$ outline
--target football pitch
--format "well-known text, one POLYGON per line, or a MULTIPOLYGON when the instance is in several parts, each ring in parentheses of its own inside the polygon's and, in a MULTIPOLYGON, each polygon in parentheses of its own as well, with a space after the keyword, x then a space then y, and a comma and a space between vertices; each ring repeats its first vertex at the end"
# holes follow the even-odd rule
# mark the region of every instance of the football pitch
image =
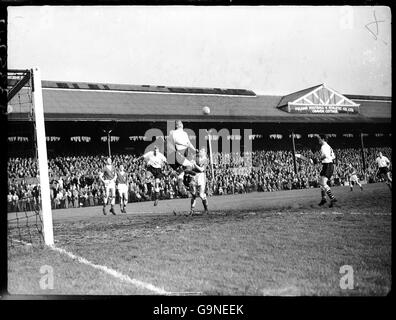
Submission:
MULTIPOLYGON (((392 194, 384 183, 365 185, 362 192, 356 186, 352 193, 347 186, 332 188, 338 201, 333 208, 318 206, 320 190, 314 189, 218 196, 209 198, 210 215, 184 216, 189 209, 190 199, 164 200, 155 208, 152 202, 129 203, 126 214, 121 214, 118 205, 116 209, 117 215, 103 215, 100 207, 53 210, 55 248, 19 245, 8 248, 8 292, 12 295, 218 295, 290 296, 387 295, 391 289, 391 222, 392 194), (349 287, 344 287, 346 273, 344 268, 350 268, 348 281, 349 287)), ((197 210, 202 210, 202 202, 197 199, 197 210)))

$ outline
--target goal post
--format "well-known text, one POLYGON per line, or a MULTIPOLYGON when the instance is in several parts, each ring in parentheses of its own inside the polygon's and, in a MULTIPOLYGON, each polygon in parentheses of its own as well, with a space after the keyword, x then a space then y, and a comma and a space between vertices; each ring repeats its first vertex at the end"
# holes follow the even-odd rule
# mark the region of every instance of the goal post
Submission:
MULTIPOLYGON (((33 140, 31 154, 28 148, 18 147, 18 152, 22 157, 30 158, 33 154, 33 162, 37 169, 37 176, 27 176, 28 179, 34 178, 34 188, 37 188, 37 193, 33 196, 26 194, 23 189, 18 193, 24 197, 16 201, 22 201, 21 206, 10 211, 8 215, 8 231, 10 235, 10 241, 11 245, 14 243, 33 244, 35 237, 32 237, 31 230, 37 231, 40 242, 43 240, 46 245, 50 246, 54 245, 53 225, 48 164, 45 125, 42 88, 40 69, 37 66, 31 69, 17 70, 7 70, 7 97, 8 103, 7 110, 9 127, 14 134, 22 134, 28 137, 9 137, 9 141, 13 142, 18 138, 23 139, 18 141, 24 141, 33 140), (24 113, 27 115, 28 124, 23 126, 21 131, 21 117, 24 113), (13 127, 13 119, 18 119, 15 127, 13 127), (31 125, 33 129, 25 129, 31 125), (19 240, 14 238, 19 235, 19 240), (12 113, 16 113, 15 117, 12 113), (28 201, 29 205, 25 205, 28 201)), ((9 156, 8 161, 13 161, 16 159, 9 156)), ((10 175, 11 181, 14 181, 15 176, 10 175)), ((17 190, 13 184, 12 188, 16 194, 17 190)), ((17 181, 16 188, 20 185, 17 181)))
POLYGON ((50 192, 49 183, 48 165, 45 128, 44 113, 41 79, 41 74, 38 67, 34 67, 32 70, 32 78, 33 82, 32 85, 34 109, 34 117, 36 132, 36 138, 38 154, 38 159, 39 177, 41 194, 44 240, 45 244, 50 246, 54 244, 53 231, 53 227, 50 192))
POLYGON ((206 130, 208 138, 209 148, 209 156, 210 164, 211 174, 212 178, 211 179, 213 184, 214 180, 214 173, 213 162, 212 145, 212 136, 210 132, 210 130, 206 130))

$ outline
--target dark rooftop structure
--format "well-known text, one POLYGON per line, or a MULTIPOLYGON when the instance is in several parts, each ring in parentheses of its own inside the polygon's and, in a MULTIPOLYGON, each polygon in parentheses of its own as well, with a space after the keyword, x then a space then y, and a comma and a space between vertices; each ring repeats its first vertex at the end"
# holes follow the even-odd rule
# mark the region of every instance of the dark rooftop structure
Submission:
MULTIPOLYGON (((330 114, 318 114, 290 113, 281 108, 319 88, 322 84, 283 96, 267 95, 256 95, 252 90, 238 89, 169 87, 164 86, 108 84, 77 82, 42 81, 44 108, 46 121, 107 121, 111 120, 122 121, 163 121, 175 118, 199 122, 259 122, 286 123, 292 122, 301 123, 309 122, 320 123, 336 122, 341 123, 391 123, 391 97, 344 95, 345 100, 350 100, 359 105, 359 112, 355 114, 342 113, 330 114), (203 114, 202 109, 205 105, 210 107, 210 115, 203 114)), ((8 115, 8 120, 27 120, 30 112, 28 104, 18 101, 18 94, 11 101, 14 111, 8 115)))

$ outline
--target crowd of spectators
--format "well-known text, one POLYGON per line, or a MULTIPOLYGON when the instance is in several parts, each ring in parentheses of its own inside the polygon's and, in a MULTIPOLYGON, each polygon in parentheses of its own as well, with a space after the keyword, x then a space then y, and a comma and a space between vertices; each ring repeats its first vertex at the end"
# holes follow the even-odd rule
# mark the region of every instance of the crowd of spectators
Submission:
MULTIPOLYGON (((208 182, 207 188, 209 196, 253 192, 269 192, 283 190, 314 188, 318 187, 318 177, 321 167, 321 163, 313 164, 296 158, 297 174, 295 172, 292 151, 268 151, 264 150, 241 154, 235 153, 226 154, 218 153, 213 155, 213 163, 214 179, 211 179, 211 170, 207 170, 208 182)), ((103 204, 104 187, 98 178, 98 174, 105 164, 106 156, 61 156, 49 159, 50 191, 53 209, 76 207, 94 206, 103 204)), ((8 163, 8 211, 25 211, 33 210, 39 201, 38 170, 36 161, 31 158, 9 158, 8 163)), ((375 159, 380 151, 391 160, 391 148, 368 148, 364 150, 366 169, 364 174, 362 158, 362 153, 360 149, 348 148, 350 149, 335 149, 336 159, 335 172, 331 181, 332 185, 345 185, 348 181, 347 167, 350 163, 357 169, 360 179, 370 183, 378 181, 375 159)), ((143 160, 131 161, 138 156, 123 154, 113 156, 113 162, 116 167, 123 164, 129 175, 129 202, 146 201, 152 200, 152 178, 147 174, 143 160)), ((168 166, 161 182, 160 199, 170 199, 181 196, 185 193, 178 190, 176 173, 168 166)), ((296 151, 306 157, 319 159, 319 152, 309 150, 296 151)))

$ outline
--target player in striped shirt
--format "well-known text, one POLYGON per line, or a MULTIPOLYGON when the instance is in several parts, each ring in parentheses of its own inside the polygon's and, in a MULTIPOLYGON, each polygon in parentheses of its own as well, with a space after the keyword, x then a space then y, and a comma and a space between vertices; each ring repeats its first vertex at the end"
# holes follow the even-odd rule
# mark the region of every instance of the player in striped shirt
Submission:
POLYGON ((356 184, 361 188, 359 189, 363 190, 363 188, 360 182, 359 183, 359 178, 358 178, 356 169, 351 165, 353 164, 349 164, 348 169, 349 178, 349 182, 350 190, 353 191, 353 187, 355 183, 356 184))
POLYGON ((99 178, 103 183, 105 187, 105 191, 103 209, 103 214, 107 216, 106 207, 107 203, 109 198, 110 198, 111 206, 110 212, 114 215, 116 214, 114 210, 115 200, 115 182, 117 177, 116 168, 112 165, 112 161, 110 157, 109 157, 105 166, 99 174, 99 178))
POLYGON ((117 188, 119 193, 120 199, 120 210, 122 213, 126 213, 126 205, 128 202, 128 173, 124 170, 124 166, 120 164, 119 170, 117 173, 116 184, 117 182, 117 188))

